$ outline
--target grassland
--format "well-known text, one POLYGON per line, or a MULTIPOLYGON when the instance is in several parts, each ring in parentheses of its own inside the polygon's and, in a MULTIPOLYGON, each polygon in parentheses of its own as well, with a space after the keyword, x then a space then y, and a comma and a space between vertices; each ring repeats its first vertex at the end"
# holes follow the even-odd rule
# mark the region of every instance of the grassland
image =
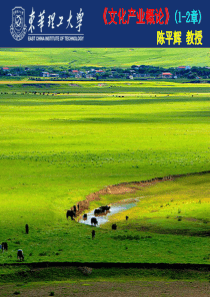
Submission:
MULTIPOLYGON (((91 227, 72 221, 66 221, 65 211, 91 193, 113 184, 151 179, 155 177, 208 171, 210 162, 209 127, 210 88, 208 84, 185 84, 168 82, 95 82, 55 83, 7 82, 0 83, 0 197, 1 226, 0 239, 9 243, 9 251, 0 255, 0 263, 16 263, 16 249, 21 248, 25 251, 25 263, 50 261, 91 262, 189 263, 208 264, 210 260, 209 249, 209 201, 209 175, 193 175, 143 188, 139 187, 132 197, 144 197, 135 208, 128 212, 129 220, 125 225, 125 213, 114 216, 112 221, 117 221, 118 229, 115 233, 111 232, 110 222, 102 228, 96 228, 96 240, 91 239, 91 227), (25 223, 29 223, 30 231, 26 236, 24 229, 25 223)), ((131 197, 131 193, 123 196, 103 195, 101 202, 97 201, 91 204, 91 208, 101 204, 131 197)))
POLYGON ((61 67, 80 67, 84 66, 105 67, 127 67, 133 65, 151 65, 165 67, 175 67, 184 65, 197 66, 210 66, 210 58, 209 60, 210 53, 209 49, 205 49, 193 48, 189 49, 185 48, 179 49, 149 49, 129 48, 123 49, 117 48, 104 48, 96 49, 98 48, 72 49, 52 49, 46 48, 28 49, 24 48, 16 49, 2 49, 0 51, 0 66, 22 66, 41 65, 61 67), (163 57, 168 57, 164 59, 163 57))

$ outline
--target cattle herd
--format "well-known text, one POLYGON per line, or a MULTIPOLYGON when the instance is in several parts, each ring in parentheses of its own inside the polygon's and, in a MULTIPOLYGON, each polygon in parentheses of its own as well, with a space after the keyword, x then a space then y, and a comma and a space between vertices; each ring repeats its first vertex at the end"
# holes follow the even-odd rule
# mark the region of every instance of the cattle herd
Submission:
MULTIPOLYGON (((105 215, 109 212, 110 208, 110 206, 109 206, 105 205, 107 206, 102 206, 94 210, 94 215, 96 216, 105 215)), ((76 214, 78 210, 79 212, 79 203, 77 206, 75 205, 69 210, 67 210, 66 214, 67 220, 69 216, 70 218, 71 216, 71 220, 75 220, 76 214)), ((18 249, 17 254, 17 259, 21 261, 25 260, 24 259, 23 251, 22 249, 18 249)), ((8 246, 7 242, 2 242, 2 244, 0 244, 0 250, 1 248, 3 253, 4 249, 6 251, 8 250, 8 246)), ((94 226, 98 225, 98 221, 96 217, 92 217, 91 220, 91 225, 95 225, 94 226)), ((25 233, 28 234, 29 234, 29 226, 27 223, 25 226, 25 233)), ((94 230, 92 230, 92 239, 96 238, 95 237, 96 231, 94 230)), ((112 224, 112 230, 116 230, 117 228, 117 224, 112 224)), ((87 214, 84 214, 83 217, 84 220, 88 219, 87 218, 87 214)), ((127 221, 129 217, 127 215, 126 217, 126 221, 127 221)))
MULTIPOLYGON (((95 225, 94 226, 98 225, 98 221, 96 217, 101 215, 105 215, 110 212, 110 209, 111 207, 107 205, 103 206, 101 206, 98 208, 94 210, 94 213, 95 217, 92 217, 91 220, 91 225, 95 225)), ((71 217, 72 220, 75 220, 77 208, 78 210, 79 212, 79 203, 76 208, 76 205, 75 205, 69 210, 67 210, 66 216, 68 220, 68 217, 71 217)), ((117 224, 112 224, 112 230, 117 230, 117 224)), ((93 230, 92 233, 92 239, 96 238, 95 237, 95 230, 93 230)), ((87 220, 87 215, 86 212, 83 216, 83 220, 87 220)), ((127 215, 126 218, 125 216, 126 220, 127 221, 129 217, 127 215)))
MULTIPOLYGON (((66 214, 67 220, 70 216, 71 218, 71 220, 75 220, 76 214, 77 216, 77 211, 79 211, 79 203, 77 206, 75 205, 69 210, 67 210, 66 214)), ((109 212, 110 206, 109 206, 105 205, 107 206, 102 206, 94 210, 94 215, 97 216, 101 215, 105 215, 109 212)), ((98 225, 98 222, 96 218, 94 217, 92 217, 91 220, 91 225, 98 225)), ((87 214, 84 214, 83 217, 84 220, 88 219, 87 218, 87 214)))

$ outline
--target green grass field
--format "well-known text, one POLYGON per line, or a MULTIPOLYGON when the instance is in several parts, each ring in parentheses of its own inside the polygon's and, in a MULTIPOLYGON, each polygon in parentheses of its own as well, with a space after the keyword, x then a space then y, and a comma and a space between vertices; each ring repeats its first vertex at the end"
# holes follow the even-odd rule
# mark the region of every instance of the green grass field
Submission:
POLYGON ((132 48, 109 48, 103 48, 67 49, 56 49, 58 48, 50 49, 46 48, 28 49, 24 48, 16 49, 1 48, 0 51, 0 66, 23 66, 40 65, 62 67, 80 67, 84 66, 105 67, 127 67, 133 65, 151 65, 165 67, 175 67, 184 65, 197 66, 210 66, 210 52, 208 48, 206 49, 193 48, 189 49, 186 48, 178 49, 173 48, 169 49, 162 49, 156 48, 152 49, 132 48))
POLYGON ((112 218, 112 222, 117 221, 118 231, 111 231, 111 222, 96 230, 96 240, 91 239, 92 227, 65 220, 66 210, 79 201, 84 200, 87 195, 110 185, 126 182, 146 180, 156 177, 205 171, 209 171, 210 159, 209 124, 210 90, 209 84, 185 84, 170 82, 107 82, 101 83, 94 82, 56 83, 4 82, 0 84, 0 208, 1 219, 0 240, 9 242, 9 252, 0 253, 0 263, 16 263, 16 252, 19 247, 24 250, 26 263, 47 261, 94 262, 187 263, 206 264, 210 263, 209 244, 210 211, 209 174, 188 176, 139 189, 134 194, 102 196, 101 200, 91 204, 91 208, 122 199, 143 196, 135 208, 112 218), (29 223, 30 233, 25 235, 25 223, 29 223), (125 214, 129 215, 129 222, 125 222, 125 214))

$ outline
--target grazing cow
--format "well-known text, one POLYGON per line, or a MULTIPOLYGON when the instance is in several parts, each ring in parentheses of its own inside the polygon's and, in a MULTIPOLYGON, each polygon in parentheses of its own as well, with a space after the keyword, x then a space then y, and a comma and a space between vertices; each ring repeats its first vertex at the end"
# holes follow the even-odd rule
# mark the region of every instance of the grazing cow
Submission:
POLYGON ((72 210, 67 210, 66 216, 68 220, 69 215, 71 218, 71 220, 74 220, 74 218, 76 215, 76 213, 72 210))
POLYGON ((29 227, 27 223, 25 226, 26 235, 27 234, 29 233, 29 227))
POLYGON ((96 226, 98 223, 97 219, 94 217, 92 217, 91 220, 91 225, 94 224, 96 226))
POLYGON ((83 220, 87 220, 87 214, 84 214, 83 216, 83 220))
POLYGON ((127 215, 126 217, 126 221, 127 221, 129 217, 127 215))
POLYGON ((116 224, 112 224, 112 230, 116 230, 117 229, 117 225, 116 224))
POLYGON ((8 250, 8 246, 7 242, 2 242, 2 253, 3 251, 4 250, 8 250))
POLYGON ((74 204, 73 209, 76 214, 76 205, 75 206, 74 204))
POLYGON ((20 261, 24 260, 24 257, 22 249, 18 249, 17 255, 17 259, 21 260, 20 261))
POLYGON ((95 237, 95 230, 92 230, 92 239, 96 238, 95 237))

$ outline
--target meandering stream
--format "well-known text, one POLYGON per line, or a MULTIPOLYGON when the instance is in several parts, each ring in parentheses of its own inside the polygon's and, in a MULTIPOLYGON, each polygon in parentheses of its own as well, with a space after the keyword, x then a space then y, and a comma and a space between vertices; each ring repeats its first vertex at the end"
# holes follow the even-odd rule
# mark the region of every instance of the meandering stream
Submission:
POLYGON ((144 198, 143 197, 140 197, 136 198, 132 198, 121 201, 111 204, 108 205, 111 206, 109 211, 105 214, 96 216, 95 214, 94 216, 94 210, 88 213, 87 214, 87 219, 84 220, 83 218, 78 221, 80 223, 91 225, 91 219, 92 217, 96 217, 98 222, 98 226, 108 222, 111 216, 117 213, 122 212, 131 208, 135 207, 140 198, 144 198))

